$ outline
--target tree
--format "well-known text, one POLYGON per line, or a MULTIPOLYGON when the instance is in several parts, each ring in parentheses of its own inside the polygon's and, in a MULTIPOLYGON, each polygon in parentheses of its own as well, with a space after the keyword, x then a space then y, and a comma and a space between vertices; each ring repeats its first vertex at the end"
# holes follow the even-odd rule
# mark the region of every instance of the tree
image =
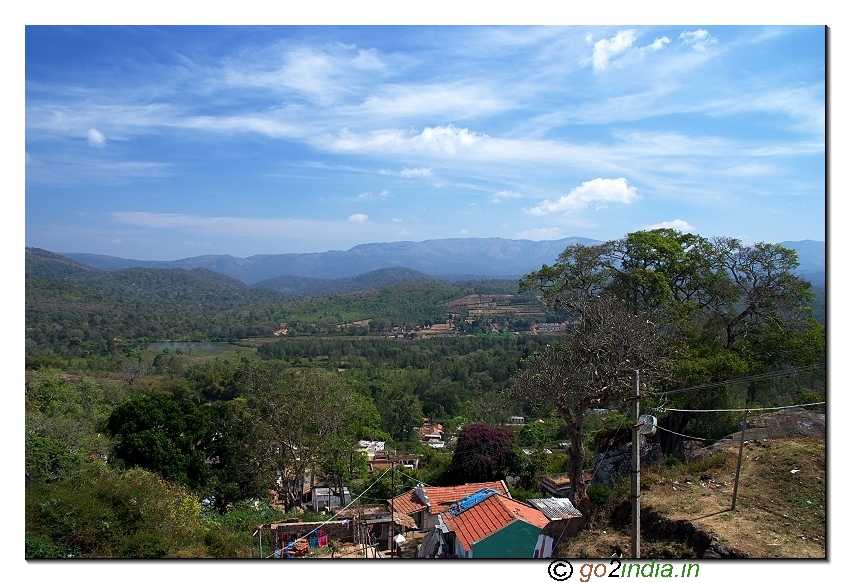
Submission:
POLYGON ((137 381, 147 373, 147 365, 139 359, 126 359, 121 363, 119 371, 122 379, 126 382, 128 386, 132 386, 137 381))
POLYGON ((141 395, 124 402, 114 409, 107 422, 107 429, 112 436, 118 437, 114 455, 129 467, 139 467, 156 472, 166 478, 195 488, 203 484, 206 478, 205 453, 203 447, 209 440, 209 420, 205 410, 199 408, 190 400, 175 400, 171 395, 158 393, 151 395, 141 395))
POLYGON ((337 374, 315 369, 311 370, 285 370, 275 375, 252 374, 252 390, 246 393, 251 411, 252 436, 246 453, 271 488, 279 475, 282 483, 280 487, 287 510, 299 504, 308 475, 315 476, 317 469, 323 466, 336 473, 334 460, 343 455, 347 458, 356 438, 352 433, 352 422, 358 418, 363 410, 361 396, 337 374))
POLYGON ((452 459, 451 472, 457 483, 498 480, 505 478, 511 465, 512 457, 512 434, 505 428, 495 427, 481 423, 475 423, 467 426, 460 432, 452 459))
POLYGON ((662 370, 668 349, 662 329, 644 315, 635 314, 631 304, 612 295, 605 294, 580 301, 575 296, 572 301, 574 309, 580 310, 580 321, 570 328, 563 342, 548 346, 527 360, 525 368, 516 376, 507 393, 517 401, 532 401, 537 407, 548 403, 553 404, 565 419, 570 440, 569 472, 572 485, 571 497, 574 503, 584 497, 585 488, 582 478, 585 456, 583 443, 585 415, 588 408, 599 406, 612 399, 626 395, 631 389, 633 373, 638 370, 642 377, 662 370))
MULTIPOLYGON (((566 311, 584 320, 581 307, 591 297, 610 294, 628 301, 631 310, 656 324, 675 345, 676 362, 665 384, 655 388, 681 388, 696 384, 719 381, 794 365, 822 362, 825 355, 823 329, 813 317, 811 285, 792 273, 798 265, 795 251, 775 244, 759 243, 748 246, 733 238, 706 238, 669 229, 633 232, 620 239, 593 246, 574 245, 564 250, 555 264, 527 274, 520 281, 521 290, 541 293, 543 301, 552 308, 566 311)), ((689 414, 672 413, 668 416, 674 431, 683 432, 689 414)), ((725 398, 725 389, 708 396, 699 394, 685 398, 711 401, 716 408, 725 398)), ((545 350, 536 362, 539 367, 558 360, 557 349, 545 350)))
POLYGON ((552 432, 547 424, 543 423, 533 422, 525 425, 519 433, 517 440, 519 445, 532 448, 540 448, 544 447, 552 441, 553 437, 552 432))

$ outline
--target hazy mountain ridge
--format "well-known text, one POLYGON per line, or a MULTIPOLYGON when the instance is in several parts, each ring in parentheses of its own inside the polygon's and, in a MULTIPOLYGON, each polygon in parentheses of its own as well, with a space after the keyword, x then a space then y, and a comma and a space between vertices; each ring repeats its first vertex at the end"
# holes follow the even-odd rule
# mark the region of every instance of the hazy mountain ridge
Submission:
MULTIPOLYGON (((207 255, 171 261, 147 261, 124 259, 103 255, 76 253, 60 253, 65 257, 86 266, 109 271, 133 267, 194 269, 199 267, 227 275, 251 285, 285 276, 304 278, 263 285, 277 285, 294 290, 308 290, 314 285, 321 288, 318 281, 354 277, 385 268, 402 267, 418 271, 430 276, 446 279, 513 278, 540 268, 544 264, 552 264, 566 247, 575 243, 589 245, 601 242, 579 236, 550 241, 537 241, 494 238, 459 238, 362 244, 345 251, 332 251, 308 253, 261 254, 243 258, 226 255, 207 255)), ((804 241, 785 241, 779 244, 796 250, 801 261, 797 273, 818 285, 823 285, 825 278, 825 241, 804 241)))
POLYGON ((84 265, 110 271, 130 267, 175 268, 190 269, 200 267, 225 274, 250 284, 254 284, 281 276, 293 276, 322 279, 353 277, 383 268, 404 267, 420 271, 430 276, 460 278, 469 276, 494 277, 517 276, 539 268, 545 263, 552 264, 563 249, 574 243, 593 244, 600 241, 579 237, 570 237, 553 241, 537 241, 494 238, 472 238, 440 239, 415 242, 369 243, 356 246, 347 251, 330 251, 315 253, 261 254, 243 258, 226 255, 207 255, 171 261, 148 261, 124 259, 103 255, 80 253, 59 253, 64 256, 84 265))

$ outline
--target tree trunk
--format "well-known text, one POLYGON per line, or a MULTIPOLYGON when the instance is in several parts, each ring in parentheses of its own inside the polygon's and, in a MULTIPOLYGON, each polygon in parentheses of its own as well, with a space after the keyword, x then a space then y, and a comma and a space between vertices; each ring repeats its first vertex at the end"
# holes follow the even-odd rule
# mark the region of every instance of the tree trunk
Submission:
POLYGON ((580 500, 585 496, 585 485, 583 481, 583 469, 585 458, 585 454, 583 444, 583 432, 584 410, 576 411, 573 423, 568 425, 567 429, 570 437, 570 453, 568 466, 571 485, 569 498, 574 505, 577 505, 580 500))

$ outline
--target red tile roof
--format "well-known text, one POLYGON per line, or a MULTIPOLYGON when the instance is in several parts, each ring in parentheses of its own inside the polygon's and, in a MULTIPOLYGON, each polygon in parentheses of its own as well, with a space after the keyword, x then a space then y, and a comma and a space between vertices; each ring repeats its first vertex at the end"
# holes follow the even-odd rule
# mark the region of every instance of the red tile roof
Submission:
POLYGON ((483 539, 516 520, 520 520, 542 529, 549 524, 549 519, 539 510, 498 494, 494 494, 483 501, 455 516, 448 512, 443 512, 442 517, 445 524, 454 532, 466 551, 470 550, 473 543, 483 539))
MULTIPOLYGON (((471 483, 458 486, 441 487, 425 486, 425 493, 431 506, 430 513, 435 514, 448 510, 451 505, 483 488, 490 488, 510 498, 510 495, 503 481, 490 481, 488 482, 471 483)), ((420 499, 413 489, 393 499, 396 510, 408 514, 412 514, 427 508, 426 501, 420 499)))
POLYGON ((411 490, 403 494, 394 498, 390 501, 394 506, 395 511, 408 515, 427 509, 426 505, 420 501, 414 490, 411 490))

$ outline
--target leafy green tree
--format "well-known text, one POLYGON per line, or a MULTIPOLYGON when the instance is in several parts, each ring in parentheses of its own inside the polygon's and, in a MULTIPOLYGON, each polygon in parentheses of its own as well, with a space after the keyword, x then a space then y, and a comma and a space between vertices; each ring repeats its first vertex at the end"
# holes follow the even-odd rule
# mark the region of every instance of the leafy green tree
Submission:
POLYGON ((269 486, 274 485, 279 469, 282 483, 281 488, 287 510, 300 503, 307 475, 314 475, 317 468, 340 454, 340 440, 346 441, 349 452, 354 446, 356 437, 350 433, 352 422, 361 412, 361 397, 338 374, 316 369, 284 371, 256 385, 246 394, 252 414, 252 439, 246 454, 267 478, 269 486))
MULTIPOLYGON (((675 344, 677 358, 671 376, 657 388, 679 388, 699 383, 715 382, 801 363, 823 362, 824 330, 813 317, 811 285, 792 273, 798 264, 795 251, 774 244, 760 243, 748 246, 733 238, 709 239, 668 229, 633 232, 621 239, 593 246, 574 245, 564 250, 556 263, 523 276, 520 289, 542 293, 546 305, 583 319, 582 306, 589 297, 612 294, 629 301, 632 311, 656 323, 675 344)), ((726 391, 718 391, 711 395, 690 395, 675 399, 682 408, 705 406, 709 400, 722 409, 726 391)), ((672 431, 682 431, 692 420, 689 415, 674 413, 669 416, 672 431)), ((541 365, 547 358, 555 362, 554 351, 547 351, 536 361, 541 365)))
POLYGON ((164 477, 194 488, 203 485, 206 479, 205 452, 203 447, 210 438, 210 426, 207 412, 188 400, 176 400, 170 395, 160 394, 141 395, 126 401, 114 409, 107 422, 107 429, 117 440, 114 455, 128 467, 139 467, 157 472, 164 477))
POLYGON ((554 437, 548 425, 544 423, 531 422, 524 425, 517 437, 517 441, 519 445, 530 448, 543 448, 551 442, 554 437))

